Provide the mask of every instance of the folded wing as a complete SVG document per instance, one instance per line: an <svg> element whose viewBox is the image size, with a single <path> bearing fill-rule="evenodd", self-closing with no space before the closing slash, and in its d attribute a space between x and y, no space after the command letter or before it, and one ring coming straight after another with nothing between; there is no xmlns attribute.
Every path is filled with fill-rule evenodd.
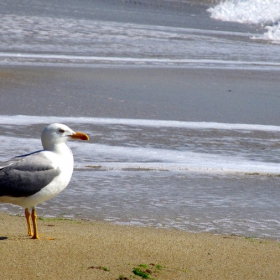
<svg viewBox="0 0 280 280"><path fill-rule="evenodd" d="M55 177L59 175L60 171L52 166L51 161L46 158L41 152L37 152L29 155L18 157L4 163L0 164L0 201L2 196L23 197L30 196L38 192L43 188L49 184Z"/></svg>

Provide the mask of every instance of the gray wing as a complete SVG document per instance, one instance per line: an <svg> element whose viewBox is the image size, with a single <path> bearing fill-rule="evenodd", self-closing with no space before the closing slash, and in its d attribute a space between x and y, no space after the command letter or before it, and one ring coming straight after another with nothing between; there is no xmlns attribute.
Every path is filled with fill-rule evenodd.
<svg viewBox="0 0 280 280"><path fill-rule="evenodd" d="M23 197L30 196L40 191L44 187L50 183L55 177L59 175L60 171L53 168L51 162L39 152L35 153L18 157L11 160L7 162L0 164L0 196Z"/></svg>

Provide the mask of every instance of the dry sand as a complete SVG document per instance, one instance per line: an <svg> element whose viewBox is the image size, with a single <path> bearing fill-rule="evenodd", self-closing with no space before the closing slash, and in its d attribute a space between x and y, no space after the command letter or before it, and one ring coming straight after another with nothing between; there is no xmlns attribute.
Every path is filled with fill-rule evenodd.
<svg viewBox="0 0 280 280"><path fill-rule="evenodd" d="M202 233L198 234L175 230L113 225L109 223L103 223L87 221L48 219L39 220L39 226L40 240L32 240L26 234L25 218L1 213L0 218L0 247L1 259L0 263L1 279L111 279L144 279L133 274L133 269L141 264L147 265L148 268L141 268L153 279L216 279L255 279L280 279L280 243L273 240L264 240L231 236L214 235Z"/></svg>

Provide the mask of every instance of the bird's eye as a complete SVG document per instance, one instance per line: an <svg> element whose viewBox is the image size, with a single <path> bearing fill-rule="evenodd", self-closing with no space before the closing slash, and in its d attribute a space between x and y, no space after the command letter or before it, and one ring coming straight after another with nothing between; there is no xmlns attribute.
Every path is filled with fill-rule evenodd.
<svg viewBox="0 0 280 280"><path fill-rule="evenodd" d="M60 134L61 133L64 133L66 131L62 129L59 129Z"/></svg>

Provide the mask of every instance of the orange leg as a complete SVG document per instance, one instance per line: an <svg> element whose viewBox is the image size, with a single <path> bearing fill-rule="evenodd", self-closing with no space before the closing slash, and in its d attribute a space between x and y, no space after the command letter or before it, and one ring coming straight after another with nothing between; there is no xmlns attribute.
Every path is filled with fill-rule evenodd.
<svg viewBox="0 0 280 280"><path fill-rule="evenodd" d="M25 208L25 215L27 223L28 230L28 234L29 236L33 236L33 234L31 226L31 221L30 216L31 216L29 211L28 208Z"/></svg>
<svg viewBox="0 0 280 280"><path fill-rule="evenodd" d="M34 233L32 237L32 239L39 239L38 231L37 226L37 218L35 206L34 208L33 206L31 216L33 224Z"/></svg>

